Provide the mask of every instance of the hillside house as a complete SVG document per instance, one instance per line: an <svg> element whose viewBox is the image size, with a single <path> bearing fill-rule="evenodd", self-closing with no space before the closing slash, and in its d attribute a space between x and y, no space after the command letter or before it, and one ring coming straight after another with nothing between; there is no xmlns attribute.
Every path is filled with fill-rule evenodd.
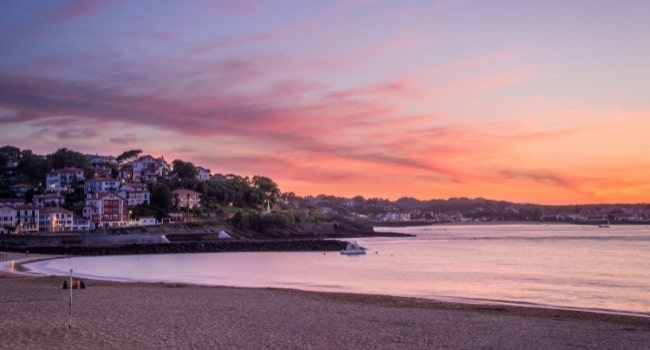
<svg viewBox="0 0 650 350"><path fill-rule="evenodd" d="M59 207L65 205L65 197L59 194L53 193L46 193L41 195L34 195L32 199L33 204L40 208L47 207Z"/></svg>
<svg viewBox="0 0 650 350"><path fill-rule="evenodd" d="M14 196L18 197L23 198L28 191L33 190L33 186L32 186L28 184L24 184L20 183L22 184L17 184L10 187L11 192Z"/></svg>
<svg viewBox="0 0 650 350"><path fill-rule="evenodd" d="M144 204L147 205L150 203L150 193L146 184L142 183L124 183L120 188L118 192L120 196L128 201L128 206L131 207Z"/></svg>
<svg viewBox="0 0 650 350"><path fill-rule="evenodd" d="M25 204L25 202L23 198L0 198L0 206L6 206L14 208L19 205L21 205Z"/></svg>
<svg viewBox="0 0 650 350"><path fill-rule="evenodd" d="M89 193L112 192L118 191L121 185L120 181L115 179L104 177L98 177L85 181L84 186L84 193L88 194Z"/></svg>
<svg viewBox="0 0 650 350"><path fill-rule="evenodd" d="M13 229L15 228L16 224L16 211L14 207L6 205L0 205L0 234L13 233Z"/></svg>
<svg viewBox="0 0 650 350"><path fill-rule="evenodd" d="M137 182L146 183L151 181L154 182L159 178L165 175L165 174L170 168L169 164L165 161L163 157L159 158L155 158L149 155L148 155L137 158L133 163L133 181Z"/></svg>
<svg viewBox="0 0 650 350"><path fill-rule="evenodd" d="M212 170L201 167L196 167L197 175L197 180L201 181L205 181L210 179L211 177L211 171Z"/></svg>
<svg viewBox="0 0 650 350"><path fill-rule="evenodd" d="M23 204L15 207L15 226L18 233L37 233L39 230L39 214L40 208L30 204Z"/></svg>
<svg viewBox="0 0 650 350"><path fill-rule="evenodd" d="M100 193L95 193L87 194L85 207L83 209L83 217L91 221L95 228L119 227L128 225L129 217L128 202L115 193L109 192L104 192Z"/></svg>
<svg viewBox="0 0 650 350"><path fill-rule="evenodd" d="M64 232L73 230L73 212L59 207L46 207L40 209L39 216L39 230L42 232Z"/></svg>
<svg viewBox="0 0 650 350"><path fill-rule="evenodd" d="M105 156L96 154L94 155L86 155L87 158L96 177L97 176L104 177L108 177L112 175L111 173L113 168L117 166L117 162L115 157L111 156Z"/></svg>
<svg viewBox="0 0 650 350"><path fill-rule="evenodd" d="M82 169L71 167L51 171L47 174L46 181L46 191L57 193L70 193L74 191L75 186L85 180L84 173Z"/></svg>
<svg viewBox="0 0 650 350"><path fill-rule="evenodd" d="M179 189L172 191L172 200L174 204L177 209L192 209L200 205L200 193L191 190L185 189Z"/></svg>

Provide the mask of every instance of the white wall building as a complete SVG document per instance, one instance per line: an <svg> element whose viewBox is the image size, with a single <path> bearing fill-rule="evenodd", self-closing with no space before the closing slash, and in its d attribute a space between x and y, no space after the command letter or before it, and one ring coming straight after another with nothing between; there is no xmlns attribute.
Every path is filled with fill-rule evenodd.
<svg viewBox="0 0 650 350"><path fill-rule="evenodd" d="M2 205L4 206L0 206L0 234L13 233L13 228L15 228L16 222L16 211L13 207L6 205Z"/></svg>
<svg viewBox="0 0 650 350"><path fill-rule="evenodd" d="M120 196L128 201L128 206L132 207L143 204L150 204L150 192L149 192L146 184L142 183L124 183L120 188L118 193Z"/></svg>
<svg viewBox="0 0 650 350"><path fill-rule="evenodd" d="M118 191L121 185L120 181L115 179L103 177L99 177L87 180L86 180L84 184L84 193L90 193L111 192Z"/></svg>
<svg viewBox="0 0 650 350"><path fill-rule="evenodd" d="M39 210L39 230L42 232L64 232L73 230L73 215L72 211L57 207L46 207Z"/></svg>
<svg viewBox="0 0 650 350"><path fill-rule="evenodd" d="M211 172L210 169L208 169L201 167L196 167L197 175L197 180L202 181L209 180L211 176Z"/></svg>
<svg viewBox="0 0 650 350"><path fill-rule="evenodd" d="M47 174L46 181L46 191L58 193L68 193L74 191L74 187L80 182L84 181L85 179L83 170L78 168L71 167L55 170L53 170Z"/></svg>
<svg viewBox="0 0 650 350"><path fill-rule="evenodd" d="M34 195L32 201L33 204L40 208L47 207L57 207L62 206L65 202L65 197L59 194L53 193L48 193L40 195Z"/></svg>
<svg viewBox="0 0 650 350"><path fill-rule="evenodd" d="M15 223L18 233L37 233L39 230L39 208L33 205L25 204L14 207L16 214L16 219Z"/></svg>

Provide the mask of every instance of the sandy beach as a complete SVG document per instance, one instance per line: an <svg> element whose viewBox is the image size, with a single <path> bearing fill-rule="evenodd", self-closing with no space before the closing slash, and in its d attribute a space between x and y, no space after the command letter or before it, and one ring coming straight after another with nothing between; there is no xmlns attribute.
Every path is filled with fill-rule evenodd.
<svg viewBox="0 0 650 350"><path fill-rule="evenodd" d="M0 349L132 349L646 349L650 348L650 318L570 311L515 307L460 304L410 298L297 291L293 290L193 286L172 284L124 283L86 280L87 288L72 291L72 320L70 329L69 305L70 291L61 289L65 276L42 277L3 272L0 276ZM18 254L4 253L5 261L20 258Z"/></svg>

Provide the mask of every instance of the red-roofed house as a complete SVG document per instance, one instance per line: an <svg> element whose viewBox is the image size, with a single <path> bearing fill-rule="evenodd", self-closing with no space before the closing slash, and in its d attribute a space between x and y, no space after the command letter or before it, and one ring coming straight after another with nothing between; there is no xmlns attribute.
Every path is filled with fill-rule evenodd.
<svg viewBox="0 0 650 350"><path fill-rule="evenodd" d="M101 193L87 194L86 205L83 209L83 217L90 220L96 228L103 227L118 227L128 225L129 217L128 202L113 192L103 192Z"/></svg>
<svg viewBox="0 0 650 350"><path fill-rule="evenodd" d="M178 189L173 191L172 192L172 199L175 206L179 209L183 208L186 209L191 209L200 206L200 193L191 190L185 189Z"/></svg>
<svg viewBox="0 0 650 350"><path fill-rule="evenodd" d="M142 183L124 183L121 187L118 193L121 197L126 199L128 202L128 206L131 207L143 204L150 204L150 193L146 184Z"/></svg>
<svg viewBox="0 0 650 350"><path fill-rule="evenodd" d="M59 207L45 207L40 209L39 216L39 227L41 232L57 232L72 231L73 227L73 212Z"/></svg>
<svg viewBox="0 0 650 350"><path fill-rule="evenodd" d="M146 155L138 158L133 163L133 181L145 183L152 181L156 181L165 174L165 171L170 169L169 164L162 158L154 158L150 155Z"/></svg>

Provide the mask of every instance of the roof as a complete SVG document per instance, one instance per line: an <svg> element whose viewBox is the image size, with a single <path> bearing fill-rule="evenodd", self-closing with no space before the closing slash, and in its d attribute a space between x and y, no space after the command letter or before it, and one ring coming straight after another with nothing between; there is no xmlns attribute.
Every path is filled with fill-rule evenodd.
<svg viewBox="0 0 650 350"><path fill-rule="evenodd" d="M64 168L53 170L49 173L74 173L83 172L83 169L78 168L74 167L67 167L65 168Z"/></svg>
<svg viewBox="0 0 650 350"><path fill-rule="evenodd" d="M179 195L200 195L201 193L192 190L186 189L179 189L172 191L172 194Z"/></svg>
<svg viewBox="0 0 650 350"><path fill-rule="evenodd" d="M127 183L124 185L130 187L134 188L143 187L147 187L147 184L142 183L130 182L128 183Z"/></svg>
<svg viewBox="0 0 650 350"><path fill-rule="evenodd" d="M14 185L9 188L15 189L14 188L18 189L19 188L29 188L33 187L32 185L21 183Z"/></svg>
<svg viewBox="0 0 650 350"><path fill-rule="evenodd" d="M59 207L43 207L45 208L40 208L39 212L42 214L52 214L57 213L72 214L72 211Z"/></svg>
<svg viewBox="0 0 650 350"><path fill-rule="evenodd" d="M15 208L19 210L40 210L40 208L34 205L30 204L20 204L22 205L17 205Z"/></svg>
<svg viewBox="0 0 650 350"><path fill-rule="evenodd" d="M58 199L61 198L65 198L62 195L54 193L46 193L44 194L38 194L33 196L34 199L43 199L54 198Z"/></svg>
<svg viewBox="0 0 650 350"><path fill-rule="evenodd" d="M107 177L103 177L97 176L98 177L94 177L91 179L85 181L88 182L95 182L112 181L119 181L119 180Z"/></svg>

